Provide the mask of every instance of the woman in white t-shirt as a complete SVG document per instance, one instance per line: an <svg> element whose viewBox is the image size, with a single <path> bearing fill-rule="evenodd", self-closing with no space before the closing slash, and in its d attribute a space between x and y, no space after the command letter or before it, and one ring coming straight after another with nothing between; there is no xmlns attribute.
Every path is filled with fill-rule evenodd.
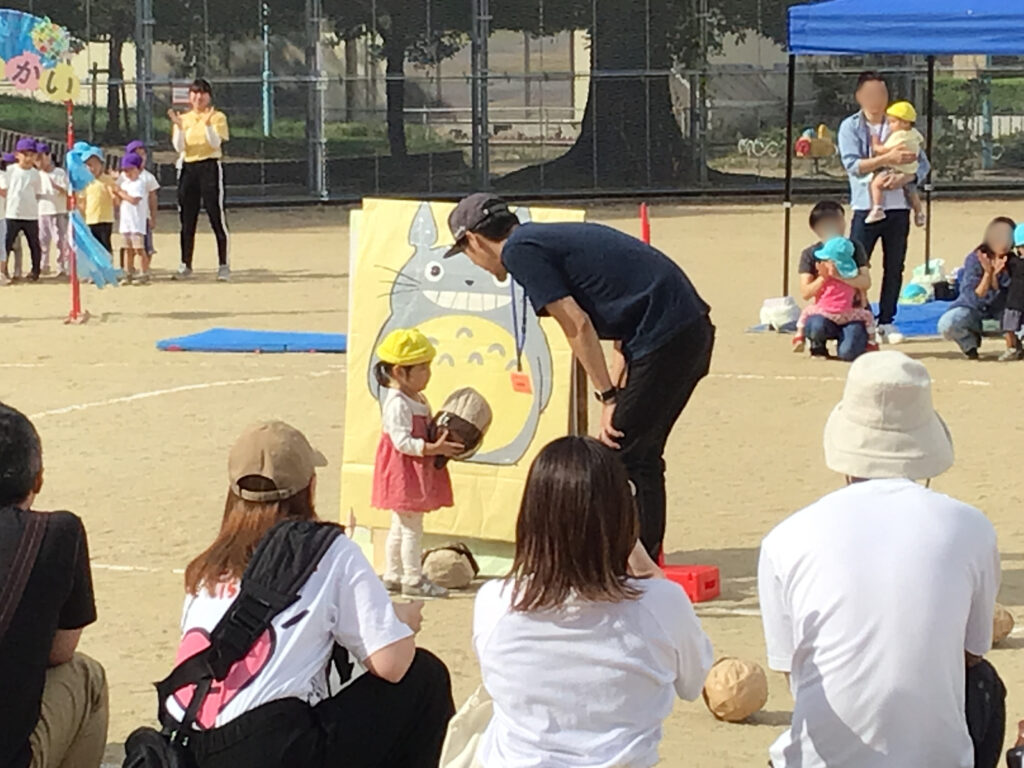
<svg viewBox="0 0 1024 768"><path fill-rule="evenodd" d="M635 506L624 467L614 453L591 438L565 437L545 446L531 467L517 522L515 559L508 579L487 583L479 592L475 606L473 640L485 687L494 700L494 714L478 748L477 760L483 768L647 768L657 763L663 720L670 714L676 697L694 701L700 694L712 660L712 647L681 587L665 579L637 543L638 527ZM655 578L633 578L641 569Z"/></svg>
<svg viewBox="0 0 1024 768"><path fill-rule="evenodd" d="M199 768L317 768L323 766L436 768L447 724L454 712L449 672L439 659L414 645L423 603L394 604L359 547L343 535L335 539L300 592L298 600L275 617L270 628L205 699L188 746ZM214 541L185 569L186 594L177 664L209 645L209 634L234 601L242 574L262 536L282 518L314 519L315 468L327 463L299 431L281 421L253 425L238 439L229 456L230 485L220 531ZM337 645L368 670L345 688L331 690L328 668ZM192 688L182 689L161 704L179 722L191 700Z"/></svg>

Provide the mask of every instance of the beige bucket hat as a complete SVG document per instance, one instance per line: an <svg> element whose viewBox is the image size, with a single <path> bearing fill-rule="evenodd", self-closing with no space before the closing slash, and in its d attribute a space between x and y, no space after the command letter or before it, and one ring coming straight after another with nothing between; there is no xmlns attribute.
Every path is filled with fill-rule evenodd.
<svg viewBox="0 0 1024 768"><path fill-rule="evenodd" d="M953 442L948 427L933 408L930 377L924 365L899 352L883 351L863 355L854 362L849 371L842 401L833 410L825 427L824 446L826 465L832 470L852 478L869 479L900 478L919 480L934 478L950 468L954 460Z"/></svg>

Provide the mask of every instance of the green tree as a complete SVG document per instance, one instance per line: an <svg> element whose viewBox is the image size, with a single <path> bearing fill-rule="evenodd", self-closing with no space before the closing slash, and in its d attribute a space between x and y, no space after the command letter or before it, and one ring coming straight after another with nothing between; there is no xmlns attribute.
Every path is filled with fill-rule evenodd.
<svg viewBox="0 0 1024 768"><path fill-rule="evenodd" d="M344 41L376 36L380 42L375 44L374 53L377 58L386 62L386 119L390 152L393 157L401 157L407 154L404 120L405 96L405 64L406 60L422 65L434 65L455 54L465 44L469 21L468 4L463 0L325 0L324 10L335 33Z"/></svg>

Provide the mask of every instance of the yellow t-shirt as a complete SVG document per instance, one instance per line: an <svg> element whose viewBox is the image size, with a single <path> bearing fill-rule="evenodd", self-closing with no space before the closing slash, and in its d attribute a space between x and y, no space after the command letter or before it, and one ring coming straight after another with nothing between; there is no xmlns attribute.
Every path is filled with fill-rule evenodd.
<svg viewBox="0 0 1024 768"><path fill-rule="evenodd" d="M83 192L85 219L88 225L114 222L114 205L111 193L114 182L108 175L103 174L88 185Z"/></svg>
<svg viewBox="0 0 1024 768"><path fill-rule="evenodd" d="M911 152L919 153L924 141L924 137L919 131L912 127L911 129L894 131L883 144L886 149L892 149L901 145L905 145L906 149ZM919 162L915 162L894 166L894 170L908 174L916 174L919 168Z"/></svg>
<svg viewBox="0 0 1024 768"><path fill-rule="evenodd" d="M209 143L206 132L207 126L200 115L192 110L181 116L182 125L181 129L185 139L184 162L196 162L209 159L219 159L223 156L222 145L215 149ZM223 143L230 139L227 119L223 112L214 109L209 124L220 138Z"/></svg>

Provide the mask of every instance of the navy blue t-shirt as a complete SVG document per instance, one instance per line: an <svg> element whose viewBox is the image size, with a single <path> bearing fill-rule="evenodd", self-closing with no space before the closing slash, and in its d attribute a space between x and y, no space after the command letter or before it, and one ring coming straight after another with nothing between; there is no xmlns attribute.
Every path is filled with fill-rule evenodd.
<svg viewBox="0 0 1024 768"><path fill-rule="evenodd" d="M636 360L658 349L685 325L709 313L709 307L700 297L683 271L663 253L635 238L607 226L591 223L528 223L515 228L504 245L501 259L513 278L522 286L538 314L550 303L571 296L589 316L600 339L621 341L624 354L628 360Z"/></svg>

